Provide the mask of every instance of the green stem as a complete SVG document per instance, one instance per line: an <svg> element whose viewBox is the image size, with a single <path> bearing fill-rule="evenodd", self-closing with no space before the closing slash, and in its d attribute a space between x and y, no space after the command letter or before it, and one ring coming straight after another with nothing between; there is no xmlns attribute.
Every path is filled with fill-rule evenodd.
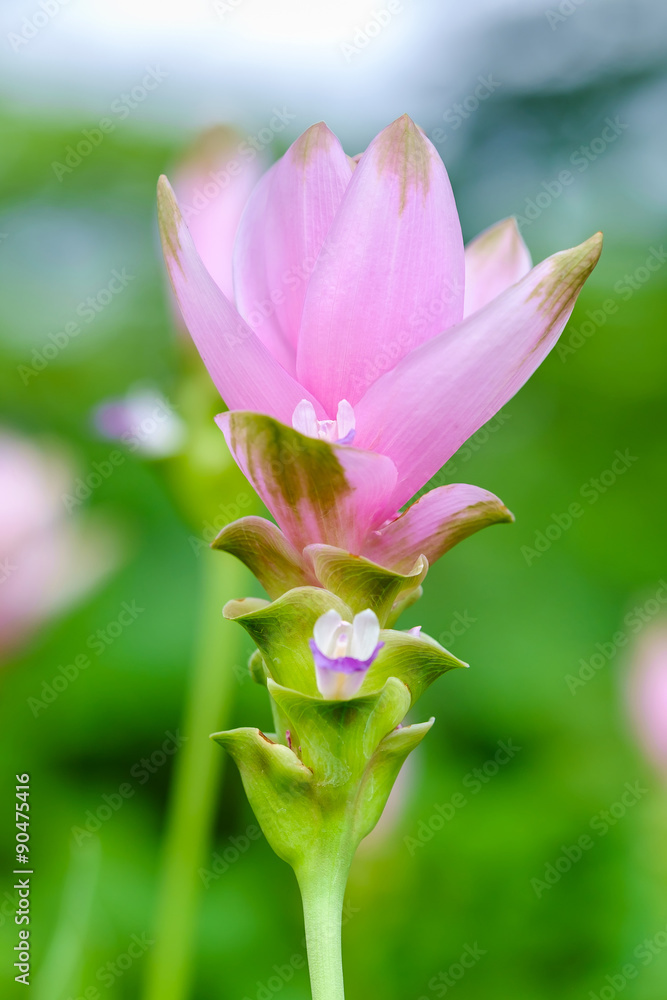
<svg viewBox="0 0 667 1000"><path fill-rule="evenodd" d="M340 842L337 837L333 848L317 851L316 862L296 873L302 896L312 1000L344 1000L344 990L341 943L342 915L345 890L352 856L339 846Z"/></svg>
<svg viewBox="0 0 667 1000"><path fill-rule="evenodd" d="M224 756L208 736L227 725L234 694L235 681L233 668L240 651L236 630L226 628L221 618L221 608L226 601L243 593L247 583L247 570L234 559L206 552L202 555L202 591L198 639L182 731L188 738L179 754L174 775L167 821L156 910L155 945L151 951L143 1000L187 1000L191 989L194 930L202 884L198 871L205 863L210 840L216 797Z"/></svg>

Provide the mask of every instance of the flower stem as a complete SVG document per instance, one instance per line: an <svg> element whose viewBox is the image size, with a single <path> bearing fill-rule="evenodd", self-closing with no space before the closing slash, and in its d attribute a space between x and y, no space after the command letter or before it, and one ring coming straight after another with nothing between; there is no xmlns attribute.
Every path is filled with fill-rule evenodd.
<svg viewBox="0 0 667 1000"><path fill-rule="evenodd" d="M345 849L341 850L337 844L334 849L318 851L313 863L297 873L303 904L312 1000L344 1000L344 990L341 943L342 915L346 883L352 858Z"/></svg>
<svg viewBox="0 0 667 1000"><path fill-rule="evenodd" d="M191 989L194 930L202 884L197 870L205 864L210 837L216 798L224 757L208 736L227 724L234 695L234 667L240 646L234 629L227 630L221 618L221 608L227 600L243 592L247 570L233 558L221 558L218 553L203 553L199 635L182 728L187 740L177 759L168 813L156 909L155 946L151 951L143 1000L188 1000Z"/></svg>

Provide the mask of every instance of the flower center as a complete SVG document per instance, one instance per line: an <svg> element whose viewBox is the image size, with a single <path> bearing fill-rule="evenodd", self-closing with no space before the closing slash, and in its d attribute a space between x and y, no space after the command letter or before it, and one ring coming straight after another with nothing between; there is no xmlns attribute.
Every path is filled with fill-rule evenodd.
<svg viewBox="0 0 667 1000"><path fill-rule="evenodd" d="M355 418L353 409L347 400L341 400L338 405L336 420L318 420L313 404L304 398L296 407L292 419L293 428L304 435L342 445L350 445L355 437Z"/></svg>

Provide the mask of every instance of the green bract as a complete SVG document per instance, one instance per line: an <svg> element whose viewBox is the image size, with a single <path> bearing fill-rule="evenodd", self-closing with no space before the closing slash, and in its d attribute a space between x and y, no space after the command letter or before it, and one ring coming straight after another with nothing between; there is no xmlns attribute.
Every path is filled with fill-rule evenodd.
<svg viewBox="0 0 667 1000"><path fill-rule="evenodd" d="M394 782L407 755L421 740L433 722L402 726L405 716L426 686L450 669L467 666L427 636L385 629L379 635L383 645L367 673L358 695L348 700L326 701L318 691L310 641L316 620L332 608L348 622L359 609L357 581L364 580L377 595L375 611L386 615L400 592L418 580L425 567L420 565L411 577L391 573L365 560L357 560L350 577L351 606L322 587L297 587L271 603L257 599L230 601L223 614L241 624L258 646L249 663L253 679L267 687L277 732L266 735L256 729L245 728L213 736L237 762L250 803L270 844L298 873L310 870L322 852L335 850L349 862L361 839L371 831L379 819ZM337 550L321 545L318 557L329 563L325 571L335 573L348 566L349 557Z"/></svg>

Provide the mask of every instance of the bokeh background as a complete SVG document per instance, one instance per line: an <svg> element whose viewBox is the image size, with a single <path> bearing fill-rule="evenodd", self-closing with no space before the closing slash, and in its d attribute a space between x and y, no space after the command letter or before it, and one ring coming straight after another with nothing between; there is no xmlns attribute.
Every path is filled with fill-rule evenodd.
<svg viewBox="0 0 667 1000"><path fill-rule="evenodd" d="M32 774L33 987L37 1000L145 998L164 901L159 889L171 780L187 745L216 789L213 835L196 864L197 905L189 1000L304 1000L309 996L299 898L292 873L258 837L235 770L209 760L206 733L193 732L179 750L192 677L206 664L215 677L218 726L270 725L264 692L245 675L249 645L218 614L223 597L253 592L250 578L204 542L226 505L250 505L250 489L236 478L211 418L219 404L173 315L157 243L154 194L159 173L173 174L201 130L221 123L237 129L239 142L263 135L277 108L286 120L256 157L269 164L307 125L324 118L352 154L406 110L435 141L449 169L467 239L498 219L515 213L535 260L604 230L603 258L582 293L562 342L522 392L446 466L439 482L470 481L501 495L518 520L470 538L431 569L422 601L405 615L404 628L419 623L474 668L444 677L419 703L419 718L436 715L436 725L408 768L388 814L358 858L350 880L344 937L348 997L392 1000L610 998L661 1000L667 990L667 765L660 697L661 624L667 611L665 511L667 8L657 0L506 0L298 3L129 0L4 0L0 33L0 329L2 360L0 642L2 801L2 996L13 996L13 799L16 772ZM115 126L80 162L63 172L67 150L109 114ZM131 107L123 98L152 70L160 83ZM638 670L649 659L657 687L637 696Z"/></svg>

